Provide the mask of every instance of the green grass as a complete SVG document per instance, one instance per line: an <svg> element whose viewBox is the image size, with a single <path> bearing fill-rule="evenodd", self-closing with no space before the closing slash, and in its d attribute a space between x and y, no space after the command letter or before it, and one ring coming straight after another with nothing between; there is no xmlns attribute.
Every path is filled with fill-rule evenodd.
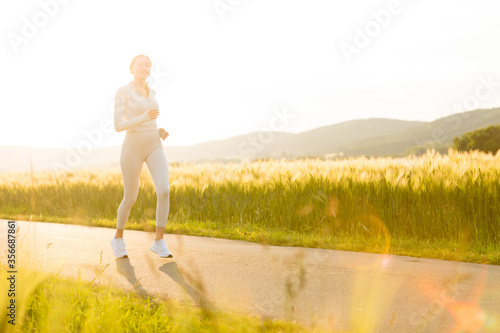
<svg viewBox="0 0 500 333"><path fill-rule="evenodd" d="M169 164L171 193L169 221L165 232L245 240L271 245L293 246L395 254L500 265L500 157L475 152L466 154L449 151L448 156L430 152L423 157L395 159L386 158L372 159L361 158L337 161L305 160L289 162L281 161L264 161L246 164ZM17 332L191 332L195 331L214 332L292 332L308 330L293 323L281 321L271 321L143 296L131 291L125 292L112 287L76 279L66 279L22 268L19 273ZM6 219L42 221L116 228L116 211L124 193L120 169L76 169L71 171L0 174L0 217ZM151 178L145 166L142 171L140 192L125 229L153 231L155 224L156 196ZM0 297L0 332L10 332L5 320L6 297ZM1 290L8 290L3 278L0 283ZM5 268L0 273L5 276Z"/></svg>
<svg viewBox="0 0 500 333"><path fill-rule="evenodd" d="M173 164L169 165L171 193L169 221L165 232L246 240L274 245L299 246L393 254L493 264L500 264L500 157L477 152L459 153L450 150L446 156L430 152L422 157L369 159L363 158L336 161L304 160L290 162L282 161L263 161L245 164ZM61 222L116 228L116 213L123 195L123 185L119 169L105 169L87 170L76 169L71 171L0 174L0 217L10 219ZM147 169L143 167L139 196L131 212L125 229L154 230L155 221L156 193Z"/></svg>
<svg viewBox="0 0 500 333"><path fill-rule="evenodd" d="M16 326L8 324L6 309L9 299L3 296L0 301L1 308L0 331L4 333L25 332L49 333L60 332L79 332L83 333L98 332L203 332L320 332L315 329L307 329L299 324L278 320L268 320L250 316L182 304L176 301L141 295L134 290L125 292L110 285L88 282L75 278L63 278L58 275L52 275L24 268L18 270L17 278L16 313ZM3 293L7 290L7 284L3 278L0 284ZM3 266L0 271L2 277L7 275Z"/></svg>

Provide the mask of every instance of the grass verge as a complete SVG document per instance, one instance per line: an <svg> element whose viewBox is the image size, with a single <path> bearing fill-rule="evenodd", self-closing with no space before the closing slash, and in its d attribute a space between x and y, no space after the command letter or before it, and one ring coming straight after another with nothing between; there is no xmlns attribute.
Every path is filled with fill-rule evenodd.
<svg viewBox="0 0 500 333"><path fill-rule="evenodd" d="M379 234L361 233L356 234L348 233L325 234L268 228L260 228L251 224L239 224L231 225L208 221L181 221L169 220L165 230L166 233L250 241L265 245L303 247L318 248L349 251L375 253L386 253L397 255L475 263L500 265L500 247L493 244L484 244L477 242L472 242L465 238L456 240L450 239L419 239L415 237L401 236L387 236L381 238ZM155 227L155 220L139 221L129 221L126 226L126 230L153 231ZM100 219L83 222L78 224L99 227L116 228L116 220ZM36 216L37 221L70 224L75 223L73 219L54 216ZM10 216L0 216L4 219L31 220L33 216L22 215Z"/></svg>
<svg viewBox="0 0 500 333"><path fill-rule="evenodd" d="M298 324L280 320L265 320L257 317L206 309L180 303L170 299L164 300L154 297L140 295L134 290L126 291L107 285L88 282L74 278L64 278L60 276L23 268L18 270L16 285L16 294L15 325L8 324L9 319L7 306L9 299L3 296L0 302L1 308L0 331L4 333L25 332L49 333L58 332L111 332L240 332L321 332L316 329L308 329ZM8 280L2 278L0 285L2 291L8 290ZM0 270L1 276L7 276L5 265Z"/></svg>

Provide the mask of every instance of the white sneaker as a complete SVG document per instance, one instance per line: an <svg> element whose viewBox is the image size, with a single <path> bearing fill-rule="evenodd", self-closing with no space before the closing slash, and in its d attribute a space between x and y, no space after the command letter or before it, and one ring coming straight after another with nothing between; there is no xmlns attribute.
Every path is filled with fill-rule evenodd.
<svg viewBox="0 0 500 333"><path fill-rule="evenodd" d="M124 240L124 238L115 238L113 237L110 242L113 249L113 250L115 257L120 258L128 258L128 255L126 249L126 244Z"/></svg>
<svg viewBox="0 0 500 333"><path fill-rule="evenodd" d="M173 256L171 252L170 252L164 239L159 239L161 240L156 241L155 240L150 248L150 250L156 253L161 257L168 258L173 258Z"/></svg>

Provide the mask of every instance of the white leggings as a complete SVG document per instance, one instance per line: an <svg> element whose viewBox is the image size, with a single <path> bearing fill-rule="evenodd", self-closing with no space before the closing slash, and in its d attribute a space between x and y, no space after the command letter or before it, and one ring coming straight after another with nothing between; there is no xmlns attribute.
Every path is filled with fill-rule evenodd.
<svg viewBox="0 0 500 333"><path fill-rule="evenodd" d="M156 226L161 227L166 227L169 210L169 199L170 195L169 182L169 176L167 160L162 146L160 137L157 129L153 130L131 132L127 131L121 150L120 163L124 187L124 196L118 209L117 216L117 229L124 229L132 207L136 201L139 190L139 179L143 163L146 162L148 168L153 180L157 196L156 217Z"/></svg>

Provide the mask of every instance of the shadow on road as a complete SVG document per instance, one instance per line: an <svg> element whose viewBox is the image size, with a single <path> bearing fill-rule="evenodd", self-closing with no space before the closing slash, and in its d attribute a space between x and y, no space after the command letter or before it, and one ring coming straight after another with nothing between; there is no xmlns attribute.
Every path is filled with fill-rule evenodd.
<svg viewBox="0 0 500 333"><path fill-rule="evenodd" d="M117 271L125 277L130 282L134 289L140 296L145 297L154 297L151 295L149 295L140 282L140 281L136 276L134 267L131 264L129 258L116 259Z"/></svg>
<svg viewBox="0 0 500 333"><path fill-rule="evenodd" d="M176 262L170 262L163 265L158 269L170 277L185 290L188 295L195 301L197 305L205 311L209 313L215 311L215 305L207 299L205 289L202 281L194 278L187 272L178 266Z"/></svg>

